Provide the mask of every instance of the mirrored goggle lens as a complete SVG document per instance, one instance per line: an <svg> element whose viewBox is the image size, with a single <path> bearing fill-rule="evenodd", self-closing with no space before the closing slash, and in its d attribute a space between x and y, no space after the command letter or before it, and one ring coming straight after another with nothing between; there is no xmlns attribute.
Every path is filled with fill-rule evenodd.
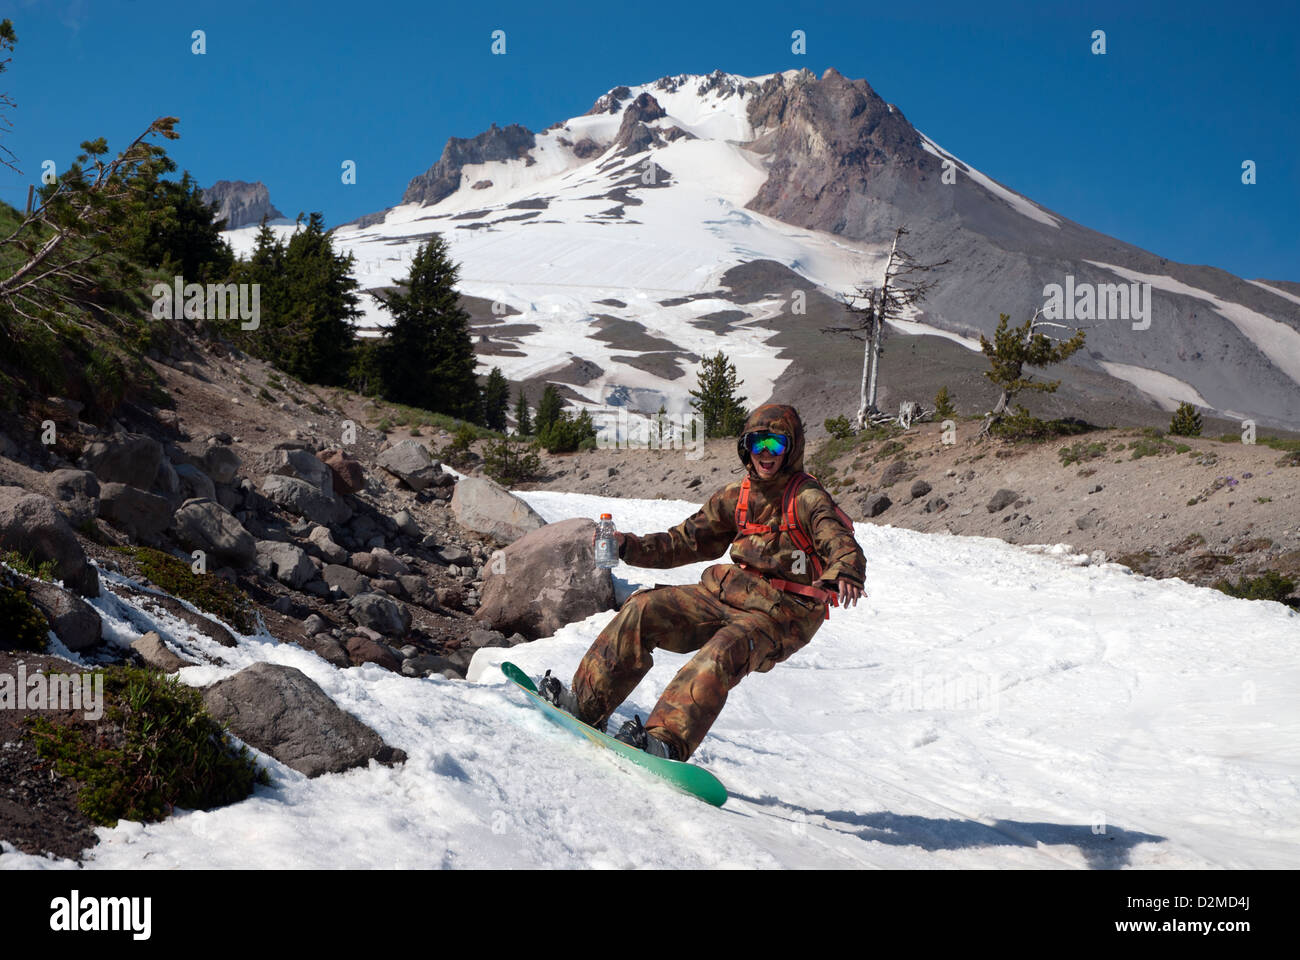
<svg viewBox="0 0 1300 960"><path fill-rule="evenodd" d="M750 434L749 439L749 450L753 453L766 453L777 455L784 453L788 445L788 438L779 434Z"/></svg>

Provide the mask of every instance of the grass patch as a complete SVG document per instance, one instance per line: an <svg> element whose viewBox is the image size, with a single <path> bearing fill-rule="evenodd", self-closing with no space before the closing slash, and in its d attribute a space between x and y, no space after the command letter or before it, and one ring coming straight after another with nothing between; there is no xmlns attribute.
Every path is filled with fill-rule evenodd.
<svg viewBox="0 0 1300 960"><path fill-rule="evenodd" d="M33 605L25 592L17 585L16 578L4 571L0 571L0 648L14 650L41 651L45 649L48 639L49 625L40 610Z"/></svg>
<svg viewBox="0 0 1300 960"><path fill-rule="evenodd" d="M1148 456L1159 456L1169 454L1175 450L1175 445L1164 438L1162 434L1156 437L1149 434L1129 444L1128 449L1132 450L1130 459L1135 460Z"/></svg>
<svg viewBox="0 0 1300 960"><path fill-rule="evenodd" d="M0 556L0 560L9 567L27 577L52 582L55 578L55 562L49 560L36 564L31 554L24 555L14 551L9 551Z"/></svg>
<svg viewBox="0 0 1300 960"><path fill-rule="evenodd" d="M234 626L240 633L249 634L257 630L257 620L249 599L239 588L210 573L195 574L189 565L161 551L145 547L117 548L134 558L147 578L164 591L182 599Z"/></svg>
<svg viewBox="0 0 1300 960"><path fill-rule="evenodd" d="M1268 570L1260 576L1251 578L1243 576L1234 584L1224 579L1215 583L1214 587L1224 593L1234 597L1255 600L1270 600L1284 603L1296 587L1295 581L1273 570Z"/></svg>
<svg viewBox="0 0 1300 960"><path fill-rule="evenodd" d="M1015 442L1041 443L1061 437L1078 435L1096 429L1093 425L1074 418L1043 420L1032 416L1025 407L1019 405L1015 413L1005 415L990 426L989 433L994 437Z"/></svg>
<svg viewBox="0 0 1300 960"><path fill-rule="evenodd" d="M1068 466L1078 463L1103 457L1107 451L1107 444L1103 442L1078 441L1073 444L1061 448L1058 452L1062 466Z"/></svg>
<svg viewBox="0 0 1300 960"><path fill-rule="evenodd" d="M91 729L82 724L57 724L39 715L28 720L39 756L53 763L58 774L79 780L78 807L95 823L111 827L121 819L151 822L161 820L176 807L205 810L245 799L257 783L270 785L269 775L256 764L246 747L235 748L217 722L205 712L199 691L155 672L132 667L114 667L104 670L105 717Z"/></svg>

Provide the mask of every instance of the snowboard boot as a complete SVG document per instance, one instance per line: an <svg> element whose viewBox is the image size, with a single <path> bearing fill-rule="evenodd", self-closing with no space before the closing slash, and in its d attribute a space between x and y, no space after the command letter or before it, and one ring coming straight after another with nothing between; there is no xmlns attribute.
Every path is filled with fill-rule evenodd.
<svg viewBox="0 0 1300 960"><path fill-rule="evenodd" d="M653 756L671 760L680 760L674 747L670 744L648 734L643 725L640 716L635 714L633 719L625 722L614 738L637 749L643 750Z"/></svg>
<svg viewBox="0 0 1300 960"><path fill-rule="evenodd" d="M587 722L578 711L576 698L571 690L567 689L558 678L552 675L549 668L543 677L538 680L537 687L539 696L560 710L583 722ZM588 723L602 733L606 732L605 726L594 723Z"/></svg>

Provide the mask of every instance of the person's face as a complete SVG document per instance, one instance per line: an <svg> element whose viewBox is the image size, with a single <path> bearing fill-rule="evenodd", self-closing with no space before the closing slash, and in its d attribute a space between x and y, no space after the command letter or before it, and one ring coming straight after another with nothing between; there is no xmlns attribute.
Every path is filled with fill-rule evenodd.
<svg viewBox="0 0 1300 960"><path fill-rule="evenodd" d="M750 444L751 461L754 465L760 479L767 479L775 475L781 469L788 451L788 438L778 437L775 442L771 439L761 442ZM775 452L777 447L782 448L780 453ZM755 434L754 438L758 438L762 435Z"/></svg>

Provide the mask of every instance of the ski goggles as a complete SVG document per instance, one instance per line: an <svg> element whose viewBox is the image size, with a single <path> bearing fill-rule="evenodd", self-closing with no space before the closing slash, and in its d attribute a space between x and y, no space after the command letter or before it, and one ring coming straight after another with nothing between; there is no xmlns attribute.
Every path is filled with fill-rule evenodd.
<svg viewBox="0 0 1300 960"><path fill-rule="evenodd" d="M775 455L781 455L788 449L790 441L788 435L766 432L752 432L744 436L746 449L755 454L764 453Z"/></svg>

